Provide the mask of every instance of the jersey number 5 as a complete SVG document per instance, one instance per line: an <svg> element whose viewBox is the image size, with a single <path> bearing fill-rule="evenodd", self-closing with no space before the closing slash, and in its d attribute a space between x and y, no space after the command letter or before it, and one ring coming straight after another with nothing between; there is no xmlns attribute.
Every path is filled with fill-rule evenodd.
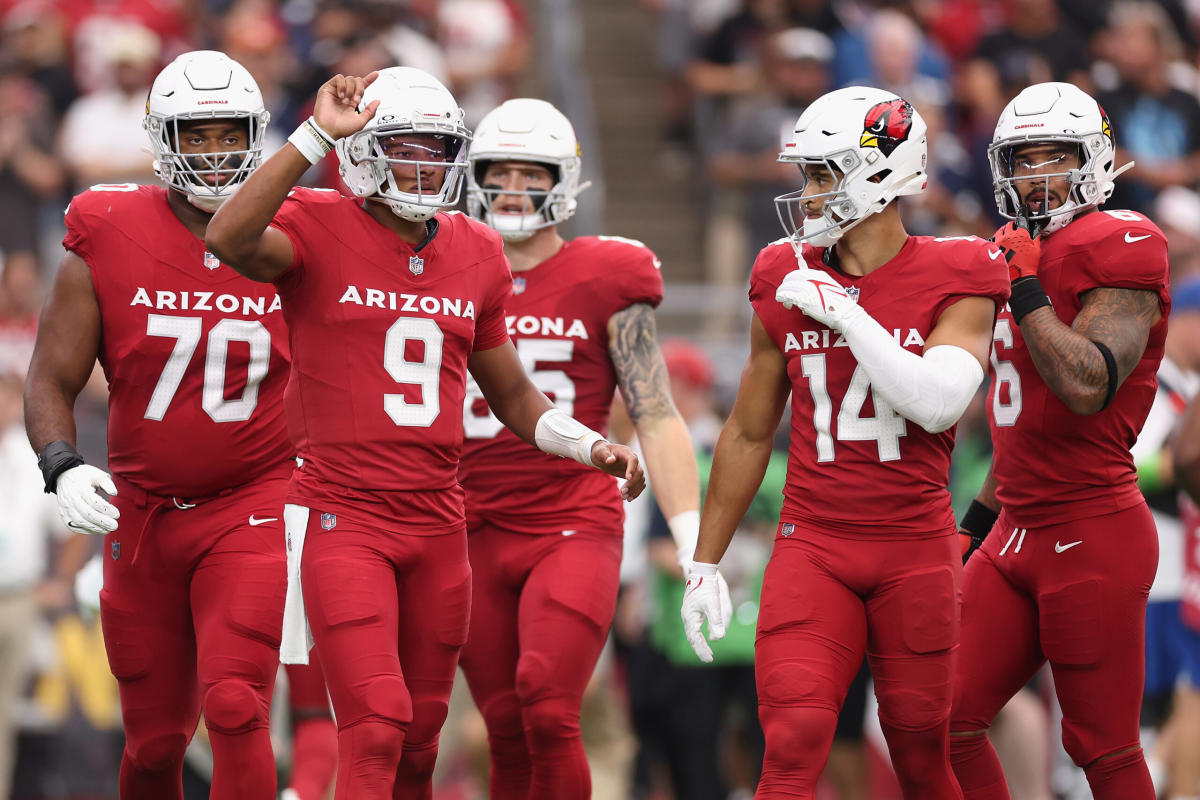
<svg viewBox="0 0 1200 800"><path fill-rule="evenodd" d="M558 370L535 369L538 363L570 362L573 356L574 342L568 339L516 339L515 345L523 367L536 387L544 393L551 396L556 406L573 416L576 386L566 372ZM484 417L479 415L472 409L476 401L484 399L482 392L473 378L469 377L464 406L464 434L466 438L489 439L496 437L504 427L490 410Z"/></svg>

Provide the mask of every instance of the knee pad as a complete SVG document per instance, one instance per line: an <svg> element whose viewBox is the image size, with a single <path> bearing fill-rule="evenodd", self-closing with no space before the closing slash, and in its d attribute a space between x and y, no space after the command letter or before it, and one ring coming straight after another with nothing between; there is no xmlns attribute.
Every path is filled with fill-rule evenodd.
<svg viewBox="0 0 1200 800"><path fill-rule="evenodd" d="M210 731L228 735L244 733L268 722L265 700L245 681L233 679L225 679L217 682L208 688L204 696L203 706L206 725Z"/></svg>
<svg viewBox="0 0 1200 800"><path fill-rule="evenodd" d="M948 754L949 749L948 732L946 723L924 730L916 730L897 728L881 722L891 759L898 772L907 776L919 776L938 766L944 768L949 761Z"/></svg>
<svg viewBox="0 0 1200 800"><path fill-rule="evenodd" d="M935 675L928 675L924 686L917 683L887 685L876 683L876 692L879 704L880 722L900 731L924 731L948 723L950 716L950 677L947 673L941 680Z"/></svg>
<svg viewBox="0 0 1200 800"><path fill-rule="evenodd" d="M339 726L350 725L370 716L407 730L408 725L413 721L413 704L409 690L401 677L394 675L386 675L370 679L362 696L362 712L354 718L339 721Z"/></svg>
<svg viewBox="0 0 1200 800"><path fill-rule="evenodd" d="M517 696L523 707L535 702L548 693L548 685L554 676L547 659L538 652L528 651L521 654L517 663L515 686Z"/></svg>
<svg viewBox="0 0 1200 800"><path fill-rule="evenodd" d="M131 761L139 771L153 773L174 772L180 770L189 740L189 735L182 733L172 733L153 736L137 741L127 738L126 751Z"/></svg>
<svg viewBox="0 0 1200 800"><path fill-rule="evenodd" d="M1088 579L1039 594L1037 599L1040 623L1040 636L1042 648L1048 660L1057 665L1084 666L1095 664L1099 660L1102 649L1101 618L1101 585L1098 579Z"/></svg>
<svg viewBox="0 0 1200 800"><path fill-rule="evenodd" d="M519 699L515 692L508 691L494 696L481 706L480 711L485 721L488 733L489 739L523 739L524 733L521 704Z"/></svg>
<svg viewBox="0 0 1200 800"><path fill-rule="evenodd" d="M769 772L787 774L797 779L810 778L813 786L823 769L832 743L837 720L836 713L828 709L816 707L786 707L760 706L759 714L766 743L763 770L765 775Z"/></svg>
<svg viewBox="0 0 1200 800"><path fill-rule="evenodd" d="M551 744L578 737L580 733L579 723L580 699L565 697L541 698L540 700L523 706L522 716L526 738L532 750L538 750L542 744Z"/></svg>

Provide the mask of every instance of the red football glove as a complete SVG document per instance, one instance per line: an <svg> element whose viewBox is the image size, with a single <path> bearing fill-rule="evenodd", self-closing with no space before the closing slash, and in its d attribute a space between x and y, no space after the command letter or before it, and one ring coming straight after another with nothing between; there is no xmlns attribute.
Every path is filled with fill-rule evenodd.
<svg viewBox="0 0 1200 800"><path fill-rule="evenodd" d="M1002 251L1009 265L1010 280L1014 282L1020 278L1037 276L1041 255L1041 243L1038 237L1030 235L1029 231L1013 222L1009 222L996 231L993 240Z"/></svg>

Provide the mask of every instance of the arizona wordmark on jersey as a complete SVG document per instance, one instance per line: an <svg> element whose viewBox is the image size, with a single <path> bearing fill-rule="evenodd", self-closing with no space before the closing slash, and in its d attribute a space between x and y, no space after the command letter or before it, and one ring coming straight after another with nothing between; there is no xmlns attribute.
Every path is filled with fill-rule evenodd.
<svg viewBox="0 0 1200 800"><path fill-rule="evenodd" d="M608 353L607 321L616 313L637 302L656 306L661 302L663 286L656 256L640 242L606 237L583 237L568 241L559 252L533 269L516 274L513 293L507 300L506 328L532 381L561 408L595 430L605 431L617 378ZM477 385L470 380L463 408L465 440L460 479L467 492L468 516L526 532L556 534L585 525L591 529L619 531L624 515L614 478L575 462L548 455L519 440L492 415Z"/></svg>
<svg viewBox="0 0 1200 800"><path fill-rule="evenodd" d="M289 370L289 345L278 295L272 287L254 283L219 263L171 211L164 188L122 184L97 186L76 197L67 210L64 246L87 262L101 315L102 334L100 359L110 386L108 438L110 468L118 475L152 493L198 498L243 483L277 468L293 454L283 418L282 398Z"/></svg>
<svg viewBox="0 0 1200 800"><path fill-rule="evenodd" d="M947 484L953 429L933 435L899 415L872 388L869 378L839 335L796 309L787 310L774 299L778 285L797 263L793 248L784 240L761 250L751 276L750 300L759 319L785 358L792 387L792 413L788 471L782 516L784 522L803 522L829 531L887 536L919 535L953 526ZM850 276L823 264L821 250L806 247L803 252L809 267L829 273L904 348L919 354L943 311L965 296L983 296L1002 306L1009 294L1006 263L988 258L989 245L973 237L945 239L910 237L898 255L866 276Z"/></svg>

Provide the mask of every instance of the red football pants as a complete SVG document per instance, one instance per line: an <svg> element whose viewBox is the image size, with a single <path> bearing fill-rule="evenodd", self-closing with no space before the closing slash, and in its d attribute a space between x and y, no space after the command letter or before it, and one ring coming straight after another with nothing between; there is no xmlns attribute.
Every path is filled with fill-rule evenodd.
<svg viewBox="0 0 1200 800"><path fill-rule="evenodd" d="M484 524L472 529L469 538L470 557L475 569L470 635L462 656L462 667L473 697L487 724L491 760L489 796L494 800L583 800L591 796L590 775L578 725L582 697L606 639L616 607L622 544L620 531L578 531L571 535L529 535Z"/></svg>
<svg viewBox="0 0 1200 800"><path fill-rule="evenodd" d="M1075 763L1084 769L1096 800L1152 800L1154 793L1139 745L1139 717L1144 681L1144 628L1147 597L1158 563L1157 534L1151 515L1144 504L1118 513L1034 529L1017 528L1003 512L981 548L969 559L965 574L962 648L956 680L952 721L952 763L966 797L976 800L1010 797L994 750L983 733L1008 700L1049 659L1063 716L1063 745Z"/></svg>
<svg viewBox="0 0 1200 800"><path fill-rule="evenodd" d="M286 666L292 727L292 765L289 787L303 800L323 800L336 772L338 756L337 729L333 721L324 676L316 649L310 651L308 665L290 664Z"/></svg>
<svg viewBox="0 0 1200 800"><path fill-rule="evenodd" d="M339 761L335 795L338 800L430 800L440 728L445 720L460 649L466 640L471 598L471 576L464 529L441 535L405 535L398 531L382 531L338 515L333 529L323 530L318 509L311 510L300 567L305 606L337 720Z"/></svg>
<svg viewBox="0 0 1200 800"><path fill-rule="evenodd" d="M961 559L957 537L948 532L924 539L841 538L796 527L789 537L778 536L764 578L756 640L755 667L760 717L767 746L756 798L812 798L829 754L841 705L866 653L875 684L880 719L904 798L930 800L961 797L949 765L948 736L953 671L957 648Z"/></svg>
<svg viewBox="0 0 1200 800"><path fill-rule="evenodd" d="M269 707L277 669L286 576L282 514L287 478L264 479L190 508L147 495L116 476L118 492L112 502L120 509L120 527L105 538L104 585L100 598L101 618L110 667L118 682L126 740L120 774L121 800L179 800L182 796L182 760L202 706L214 755L212 799L275 798L276 774L269 734Z"/></svg>

